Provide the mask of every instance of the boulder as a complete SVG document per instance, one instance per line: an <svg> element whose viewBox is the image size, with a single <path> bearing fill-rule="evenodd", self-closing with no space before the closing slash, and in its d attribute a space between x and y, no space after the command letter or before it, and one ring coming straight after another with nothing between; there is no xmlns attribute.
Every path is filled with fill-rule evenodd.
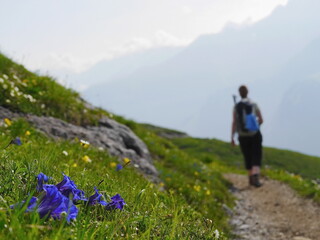
<svg viewBox="0 0 320 240"><path fill-rule="evenodd" d="M87 140L91 145L102 148L109 152L110 155L119 157L119 161L126 157L132 161L132 165L148 179L154 182L159 182L158 172L153 163L151 156L147 147L142 140L139 139L128 127L117 122L107 117L100 119L97 126L89 126L83 127L74 125L53 117L37 116L29 114L14 113L7 109L0 106L0 118L11 118L24 117L37 129L49 136L53 138L60 138L68 140L74 140L75 138Z"/></svg>

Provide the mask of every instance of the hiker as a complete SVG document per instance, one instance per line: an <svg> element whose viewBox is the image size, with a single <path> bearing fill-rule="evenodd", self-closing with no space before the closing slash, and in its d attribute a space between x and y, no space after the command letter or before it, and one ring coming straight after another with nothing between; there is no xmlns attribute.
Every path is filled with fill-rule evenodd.
<svg viewBox="0 0 320 240"><path fill-rule="evenodd" d="M234 139L236 131L238 134L238 138L241 150L244 157L245 167L248 171L249 180L249 184L256 187L260 187L262 185L259 179L261 163L262 159L262 136L260 130L260 126L263 122L261 112L256 103L252 102L248 97L248 90L246 86L243 85L239 87L239 93L241 97L241 101L237 103L235 101L235 106L233 110L232 132L231 135L231 144L235 147L235 141Z"/></svg>

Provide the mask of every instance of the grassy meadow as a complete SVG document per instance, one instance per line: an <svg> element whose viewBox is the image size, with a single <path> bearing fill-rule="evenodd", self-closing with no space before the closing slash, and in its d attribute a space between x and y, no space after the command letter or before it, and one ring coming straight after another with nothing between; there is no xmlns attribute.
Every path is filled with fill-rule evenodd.
<svg viewBox="0 0 320 240"><path fill-rule="evenodd" d="M115 170L117 164L125 165L124 159L110 156L107 152L90 145L84 147L77 138L72 141L55 140L48 138L28 124L24 119L10 119L0 120L0 239L157 239L229 239L231 236L226 209L233 207L234 200L228 189L230 184L221 176L225 172L235 172L244 174L242 157L238 148L232 148L229 143L213 139L179 138L162 138L164 131L166 136L183 134L176 131L138 123L111 114L104 110L90 107L80 98L79 94L58 84L52 77L40 76L27 70L0 53L0 105L14 111L56 117L77 125L96 124L101 115L106 115L128 126L147 144L162 181L157 185L148 181L129 164L120 171ZM50 177L49 184L56 184L63 180L63 173L70 177L79 189L83 190L88 198L94 193L94 187L98 188L105 201L110 202L112 196L119 193L126 203L123 210L116 209L111 211L100 205L88 206L82 203L76 205L79 212L76 220L68 223L63 216L59 221L52 218L40 218L36 211L26 212L27 206L11 209L12 205L40 194L36 191L37 183L36 176L41 172ZM270 177L286 182L304 196L312 198L320 202L320 191L315 179L319 178L320 166L320 159L288 151L265 148L264 157L265 169L263 173ZM20 146L11 142L18 137L22 140Z"/></svg>

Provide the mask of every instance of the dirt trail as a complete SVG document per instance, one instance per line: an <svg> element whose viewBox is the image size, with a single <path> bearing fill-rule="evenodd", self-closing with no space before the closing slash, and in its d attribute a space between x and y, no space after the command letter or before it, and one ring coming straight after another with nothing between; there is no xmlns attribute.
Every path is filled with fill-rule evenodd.
<svg viewBox="0 0 320 240"><path fill-rule="evenodd" d="M237 199L237 205L232 216L231 223L235 228L234 233L242 237L236 239L255 240L303 240L307 239L316 240L320 240L320 206L315 204L310 200L299 197L291 188L284 184L277 181L266 179L262 179L263 185L261 188L248 187L248 180L246 176L234 174L226 174L225 178L231 182L234 186L233 192Z"/></svg>

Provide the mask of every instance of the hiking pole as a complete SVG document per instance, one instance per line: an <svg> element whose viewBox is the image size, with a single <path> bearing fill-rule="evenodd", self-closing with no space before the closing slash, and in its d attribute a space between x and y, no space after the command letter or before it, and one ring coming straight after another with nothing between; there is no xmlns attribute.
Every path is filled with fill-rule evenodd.
<svg viewBox="0 0 320 240"><path fill-rule="evenodd" d="M236 95L233 95L234 104L236 105Z"/></svg>

